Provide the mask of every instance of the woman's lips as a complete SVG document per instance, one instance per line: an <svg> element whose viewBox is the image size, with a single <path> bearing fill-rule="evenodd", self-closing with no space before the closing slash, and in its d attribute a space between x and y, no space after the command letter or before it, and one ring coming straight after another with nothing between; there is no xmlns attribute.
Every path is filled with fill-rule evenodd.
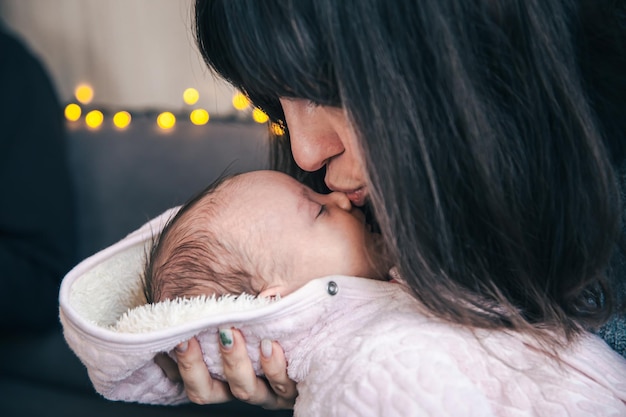
<svg viewBox="0 0 626 417"><path fill-rule="evenodd" d="M354 188L344 188L337 186L331 182L326 182L327 187L331 190L335 192L339 192L343 193L347 196L354 206L360 207L364 206L367 198L367 186L361 186Z"/></svg>
<svg viewBox="0 0 626 417"><path fill-rule="evenodd" d="M359 189L348 191L343 191L346 195L351 201L353 205L360 207L364 205L367 196L364 187L357 188Z"/></svg>

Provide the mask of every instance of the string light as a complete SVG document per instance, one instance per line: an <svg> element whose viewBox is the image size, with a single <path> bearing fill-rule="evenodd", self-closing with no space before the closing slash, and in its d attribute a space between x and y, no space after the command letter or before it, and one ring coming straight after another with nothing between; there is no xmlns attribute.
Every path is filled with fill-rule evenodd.
<svg viewBox="0 0 626 417"><path fill-rule="evenodd" d="M74 103L69 103L65 108L64 112L66 119L73 122L77 121L80 117L82 113L82 110L80 106Z"/></svg>
<svg viewBox="0 0 626 417"><path fill-rule="evenodd" d="M277 136L282 136L285 134L285 130L284 129L280 124L276 123L271 123L271 124L270 128L273 134Z"/></svg>
<svg viewBox="0 0 626 417"><path fill-rule="evenodd" d="M176 122L176 118L173 113L167 111L159 114L157 118L157 124L160 128L165 130L173 128Z"/></svg>
<svg viewBox="0 0 626 417"><path fill-rule="evenodd" d="M93 88L88 83L82 83L77 85L74 91L75 99L81 104L73 103L67 104L64 110L64 114L66 119L71 122L75 122L80 119L84 111L81 105L87 105L93 100L94 94ZM172 129L176 123L176 117L171 111L165 111L157 115L156 122L159 128L165 130ZM85 116L85 124L90 128L95 129L100 127L104 121L104 115L102 111L96 110L91 110ZM208 111L201 108L192 110L189 114L189 120L195 125L199 126L206 125L210 118ZM124 129L128 127L132 120L131 114L127 111L118 111L113 115L112 120L113 125L119 129ZM252 105L248 98L241 92L236 92L232 98L232 104L235 109L242 111L252 107ZM183 91L183 100L188 105L194 105L199 101L200 95L197 89L189 87ZM258 108L252 108L251 117L256 123L263 124L269 121L268 115ZM285 130L283 126L275 123L271 123L270 128L274 135L281 136L285 134Z"/></svg>
<svg viewBox="0 0 626 417"><path fill-rule="evenodd" d="M191 105L195 104L199 99L199 91L194 88L187 88L183 93L183 99L186 104Z"/></svg>
<svg viewBox="0 0 626 417"><path fill-rule="evenodd" d="M257 108L255 108L252 113L253 120L258 123L263 124L261 123L266 123L269 119L268 115L266 114L261 110Z"/></svg>
<svg viewBox="0 0 626 417"><path fill-rule="evenodd" d="M195 125L205 125L209 120L209 113L204 109L196 109L191 112L190 117L191 122Z"/></svg>
<svg viewBox="0 0 626 417"><path fill-rule="evenodd" d="M250 103L249 99L243 94L241 92L237 92L233 97L232 100L232 104L234 108L240 111L244 110L249 107Z"/></svg>
<svg viewBox="0 0 626 417"><path fill-rule="evenodd" d="M83 104L88 104L92 101L94 94L93 88L89 85L84 83L78 85L75 90L75 96L78 101Z"/></svg>
<svg viewBox="0 0 626 417"><path fill-rule="evenodd" d="M104 119L103 113L101 111L97 110L93 110L86 114L85 118L85 122L87 126L93 129L99 128Z"/></svg>
<svg viewBox="0 0 626 417"><path fill-rule="evenodd" d="M131 117L130 113L126 111L121 111L114 114L113 118L113 122L116 127L120 129L125 129L130 123L132 118Z"/></svg>

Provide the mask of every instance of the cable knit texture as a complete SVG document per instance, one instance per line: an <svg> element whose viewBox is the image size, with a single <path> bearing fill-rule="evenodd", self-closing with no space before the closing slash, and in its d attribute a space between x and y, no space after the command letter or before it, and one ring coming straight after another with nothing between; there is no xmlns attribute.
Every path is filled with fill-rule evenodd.
<svg viewBox="0 0 626 417"><path fill-rule="evenodd" d="M158 352L170 352L177 344L196 335L200 341L207 366L214 377L220 378L222 373L217 340L218 328L233 326L242 330L256 371L260 375L259 344L262 338L278 340L285 350L290 377L297 382L299 395L294 410L296 416L547 416L626 416L626 360L612 350L598 336L587 334L565 351L560 352L561 362L556 362L543 353L534 341L520 335L462 328L429 316L401 285L352 277L334 276L317 279L292 294L276 300L228 297L218 300L208 297L146 305L142 294L140 277L146 245L173 212L168 211L121 241L78 264L63 280L60 295L60 315L67 342L87 368L95 389L108 399L157 404L176 404L188 401L182 385L169 380L152 359ZM333 282L338 291L330 291Z"/></svg>

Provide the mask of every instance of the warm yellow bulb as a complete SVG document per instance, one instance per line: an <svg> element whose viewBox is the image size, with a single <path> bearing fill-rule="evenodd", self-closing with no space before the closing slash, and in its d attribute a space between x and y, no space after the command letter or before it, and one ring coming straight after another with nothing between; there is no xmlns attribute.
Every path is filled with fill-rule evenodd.
<svg viewBox="0 0 626 417"><path fill-rule="evenodd" d="M186 104L191 105L195 104L199 99L199 91L194 88L187 88L183 93L183 99Z"/></svg>
<svg viewBox="0 0 626 417"><path fill-rule="evenodd" d="M252 116L254 121L258 123L266 123L269 119L268 115L266 114L261 110L257 108L256 107L253 111Z"/></svg>
<svg viewBox="0 0 626 417"><path fill-rule="evenodd" d="M64 111L66 119L70 121L76 121L80 118L82 111L81 107L75 103L71 103L66 106Z"/></svg>
<svg viewBox="0 0 626 417"><path fill-rule="evenodd" d="M271 123L271 124L270 128L273 134L277 136L281 136L285 134L285 130L284 129L280 124L276 123Z"/></svg>
<svg viewBox="0 0 626 417"><path fill-rule="evenodd" d="M86 84L81 84L76 87L75 92L75 96L78 101L83 104L88 104L92 101L94 93L93 89L90 85Z"/></svg>
<svg viewBox="0 0 626 417"><path fill-rule="evenodd" d="M158 126L162 129L170 129L175 126L176 120L175 115L170 112L163 112L159 114L157 118L157 122Z"/></svg>
<svg viewBox="0 0 626 417"><path fill-rule="evenodd" d="M131 116L129 112L125 111L120 111L115 114L113 118L113 122L116 127L120 129L124 129L125 128L130 124L131 120Z"/></svg>
<svg viewBox="0 0 626 417"><path fill-rule="evenodd" d="M85 118L85 122L87 126L93 129L98 128L102 123L104 119L103 113L101 111L97 110L93 110L86 114Z"/></svg>
<svg viewBox="0 0 626 417"><path fill-rule="evenodd" d="M246 96L240 92L238 92L233 96L232 101L233 107L238 110L245 110L250 104L250 102Z"/></svg>
<svg viewBox="0 0 626 417"><path fill-rule="evenodd" d="M191 112L190 117L191 122L195 125L205 125L209 120L209 113L204 109L196 109Z"/></svg>

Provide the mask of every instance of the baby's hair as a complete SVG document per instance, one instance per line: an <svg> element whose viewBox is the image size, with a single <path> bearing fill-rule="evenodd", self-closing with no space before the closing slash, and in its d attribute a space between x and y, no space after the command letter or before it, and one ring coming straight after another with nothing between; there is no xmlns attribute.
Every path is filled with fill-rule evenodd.
<svg viewBox="0 0 626 417"><path fill-rule="evenodd" d="M237 175L221 176L201 192L186 202L174 216L170 218L161 232L155 235L147 253L143 276L145 296L148 304L178 297L190 297L204 295L216 295L248 293L255 294L252 284L253 274L242 244L230 240L224 230L217 226L221 205L220 192L225 186L236 186L234 179Z"/></svg>

